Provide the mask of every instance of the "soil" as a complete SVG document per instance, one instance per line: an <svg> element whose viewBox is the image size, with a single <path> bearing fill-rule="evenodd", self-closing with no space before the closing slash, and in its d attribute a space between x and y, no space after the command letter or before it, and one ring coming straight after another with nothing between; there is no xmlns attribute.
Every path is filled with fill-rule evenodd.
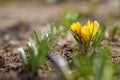
<svg viewBox="0 0 120 80"><path fill-rule="evenodd" d="M33 75L32 74L32 73L25 72L23 71L24 67L21 62L17 51L17 48L21 46L22 47L24 48L25 52L27 52L27 48L26 50L28 39L30 38L34 39L33 32L34 28L35 29L40 33L40 31L44 29L46 25L46 23L50 23L50 24L54 23L58 23L60 21L59 14L62 10L66 10L63 8L68 8L73 7L84 12L88 7L86 2L80 3L73 3L67 2L69 3L64 3L52 5L46 5L35 3L30 3L25 5L25 4L21 2L22 3L16 4L12 4L8 6L10 7L2 6L0 8L0 12L1 10L0 17L0 80L39 80L37 79L44 80L59 80L56 78L60 75L57 75L51 71L43 69L43 68L40 69L37 74ZM77 44L73 37L72 36L68 31L67 34L64 35L59 38L57 42L53 45L53 49L55 50L67 59L68 63L70 63L72 62L72 58L74 55L72 49L72 47L76 46ZM111 52L111 56L115 62L116 64L120 64L120 35L118 34L115 38L114 42L110 37L104 39L102 44L109 47ZM97 19L98 19L102 22L103 22L107 19L105 18L108 13L109 9L103 2L102 4L98 6L98 9L101 9L102 12L100 14L98 10L95 13L96 17L98 15L105 15L101 18L98 16ZM106 11L101 7L106 6ZM84 6L80 7L79 6L80 4ZM105 19L102 18L104 17Z"/></svg>

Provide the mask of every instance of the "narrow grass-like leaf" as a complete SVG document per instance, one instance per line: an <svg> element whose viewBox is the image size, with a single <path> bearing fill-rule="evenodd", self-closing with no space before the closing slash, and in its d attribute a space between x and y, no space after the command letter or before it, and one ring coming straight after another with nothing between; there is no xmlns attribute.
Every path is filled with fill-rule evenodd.
<svg viewBox="0 0 120 80"><path fill-rule="evenodd" d="M102 32L98 32L93 40L92 47L98 47L100 44L103 38L103 33Z"/></svg>
<svg viewBox="0 0 120 80"><path fill-rule="evenodd" d="M38 34L36 30L34 30L34 35L37 42L39 45L40 42Z"/></svg>
<svg viewBox="0 0 120 80"><path fill-rule="evenodd" d="M101 29L104 34L107 29L107 26L104 24L103 23L102 29Z"/></svg>
<svg viewBox="0 0 120 80"><path fill-rule="evenodd" d="M120 32L120 26L116 25L118 26L114 26L111 31L110 34L112 37L113 39L115 35L119 32Z"/></svg>
<svg viewBox="0 0 120 80"><path fill-rule="evenodd" d="M31 41L29 41L28 45L30 53L31 53L30 57L31 61L30 59L31 63L30 61L31 64L29 65L33 66L31 68L33 72L36 72L37 67L37 63L38 53L36 48L33 42Z"/></svg>
<svg viewBox="0 0 120 80"><path fill-rule="evenodd" d="M39 46L38 44L38 63L36 64L41 65L43 63L46 58L49 51L49 48L47 42L44 40L42 40L40 44Z"/></svg>
<svg viewBox="0 0 120 80"><path fill-rule="evenodd" d="M18 48L18 52L20 56L22 63L26 66L28 62L27 63L27 59L24 51L23 48Z"/></svg>
<svg viewBox="0 0 120 80"><path fill-rule="evenodd" d="M112 73L113 73L113 69L112 69L112 66L111 66L112 64L108 62L107 57L108 57L109 52L107 48L99 48L98 51L95 53L95 56L93 60L94 68L95 69L95 76L96 76L96 80L113 80L111 78L107 78L111 76L112 77L113 76ZM109 66L107 66L108 64ZM109 72L109 73L106 73ZM108 71L106 72L106 71ZM109 64L108 63L109 63ZM107 69L106 68L107 68ZM111 69L111 70L110 70Z"/></svg>
<svg viewBox="0 0 120 80"><path fill-rule="evenodd" d="M113 64L109 61L107 61L104 66L103 72L102 75L102 80L113 80L113 72L114 74Z"/></svg>
<svg viewBox="0 0 120 80"><path fill-rule="evenodd" d="M86 78L89 74L90 75L93 74L93 70L92 65L89 61L89 59L88 61L86 57L85 59L85 57L81 55L77 55L77 56L74 60L74 62L76 66L78 69L78 71L77 71L79 75L77 76L82 77Z"/></svg>

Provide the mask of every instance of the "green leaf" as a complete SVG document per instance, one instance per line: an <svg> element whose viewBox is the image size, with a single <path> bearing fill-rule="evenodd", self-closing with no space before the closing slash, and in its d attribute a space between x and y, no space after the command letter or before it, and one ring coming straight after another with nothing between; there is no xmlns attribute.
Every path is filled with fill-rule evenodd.
<svg viewBox="0 0 120 80"><path fill-rule="evenodd" d="M109 61L107 61L104 66L103 72L102 75L102 80L113 80L113 75L114 71L112 63Z"/></svg>
<svg viewBox="0 0 120 80"><path fill-rule="evenodd" d="M35 29L34 31L34 35L37 42L39 45L40 42L37 31Z"/></svg>
<svg viewBox="0 0 120 80"><path fill-rule="evenodd" d="M102 29L101 29L104 34L107 29L107 26L104 24L103 23Z"/></svg>
<svg viewBox="0 0 120 80"><path fill-rule="evenodd" d="M30 61L29 61L31 68L33 72L36 72L37 68L37 63L38 53L36 48L33 42L32 41L31 39L28 43L28 48L29 46L28 50L30 54Z"/></svg>
<svg viewBox="0 0 120 80"><path fill-rule="evenodd" d="M74 62L76 66L78 69L78 76L80 77L84 77L85 78L89 75L93 74L92 62L91 64L87 58L84 57L86 56L78 55L77 56L74 60Z"/></svg>
<svg viewBox="0 0 120 80"><path fill-rule="evenodd" d="M116 25L118 26L114 26L111 31L111 33L110 33L113 38L120 30L120 26Z"/></svg>
<svg viewBox="0 0 120 80"><path fill-rule="evenodd" d="M24 51L23 48L18 48L18 52L20 56L20 58L22 62L25 66L28 64L26 56Z"/></svg>
<svg viewBox="0 0 120 80"><path fill-rule="evenodd" d="M99 31L93 39L92 47L96 47L95 48L99 46L100 45L103 38L103 32L101 30L100 33Z"/></svg>
<svg viewBox="0 0 120 80"><path fill-rule="evenodd" d="M38 44L38 61L37 65L40 66L41 66L42 62L43 63L47 56L49 51L49 48L47 43L44 39L43 42L42 40L39 46Z"/></svg>
<svg viewBox="0 0 120 80"><path fill-rule="evenodd" d="M110 53L108 49L106 48L99 48L96 52L94 56L96 57L93 58L94 70L96 78L96 80L112 80L112 79L113 74L112 76L113 73L112 64L110 63L109 62L107 58L109 53ZM110 78L108 78L109 76ZM109 65L109 66L108 67L108 65ZM110 69L111 69L111 70L110 71ZM106 73L106 71L107 71L107 72ZM108 74L108 72L109 72L109 73ZM111 77L110 77L110 76L111 76Z"/></svg>

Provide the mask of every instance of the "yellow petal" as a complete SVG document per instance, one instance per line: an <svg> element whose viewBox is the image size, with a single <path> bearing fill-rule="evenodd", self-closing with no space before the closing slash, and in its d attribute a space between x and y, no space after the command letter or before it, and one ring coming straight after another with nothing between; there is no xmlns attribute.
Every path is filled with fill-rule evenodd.
<svg viewBox="0 0 120 80"><path fill-rule="evenodd" d="M76 33L79 34L80 30L80 23L78 22L74 23L71 25L71 30Z"/></svg>
<svg viewBox="0 0 120 80"><path fill-rule="evenodd" d="M93 35L94 29L94 27L92 21L91 24L89 28L90 30L89 29L90 33L89 31L90 35Z"/></svg>
<svg viewBox="0 0 120 80"><path fill-rule="evenodd" d="M81 27L81 29L80 33L81 31L80 35L86 43L87 41L88 43L89 39L88 34L86 28L85 27Z"/></svg>
<svg viewBox="0 0 120 80"><path fill-rule="evenodd" d="M95 36L99 29L99 23L96 21L94 21L93 26L94 26L93 37Z"/></svg>
<svg viewBox="0 0 120 80"><path fill-rule="evenodd" d="M93 24L89 19L87 23L84 27L85 27L87 31L89 36L92 35L93 31Z"/></svg>
<svg viewBox="0 0 120 80"><path fill-rule="evenodd" d="M88 28L91 24L91 21L89 19L86 25Z"/></svg>

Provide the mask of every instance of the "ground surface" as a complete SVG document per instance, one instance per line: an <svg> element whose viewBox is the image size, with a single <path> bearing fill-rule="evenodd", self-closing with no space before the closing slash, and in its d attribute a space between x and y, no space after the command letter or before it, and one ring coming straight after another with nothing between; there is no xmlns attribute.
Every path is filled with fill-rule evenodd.
<svg viewBox="0 0 120 80"><path fill-rule="evenodd" d="M58 23L60 20L60 16L59 18L60 12L61 12L66 9L77 9L83 12L87 11L88 7L89 7L88 3L84 2L68 2L57 4L51 5L50 3L49 5L42 3L28 3L18 2L20 3L15 2L15 3L4 5L0 5L0 79L7 80L28 80L33 79L33 77L29 76L26 73L26 76L20 75L24 72L20 71L22 70L22 65L20 62L19 56L18 55L17 48L21 46L25 49L26 49L26 45L28 40L30 37L33 38L33 29L37 29L38 31L38 32L43 29L45 30L46 28L46 24L50 23ZM119 34L116 38L116 41L112 41L109 39L104 40L103 43L104 44L107 46L109 45L111 52L112 56L111 56L116 62L116 63L120 64L120 38ZM104 3L97 5L97 9L94 13L94 16L98 16L94 18L97 19L102 23L107 20L106 18L108 13L111 12L111 8L109 8L109 5L107 5ZM74 44L70 41L72 40L71 37L67 37L67 34L62 40L58 40L61 45L56 46L55 49L63 53L64 56L68 56L63 52L69 51L67 53L71 53L73 52L69 50L71 49L65 45L71 45L68 43L70 43ZM45 71L39 71L39 74L43 74L43 79L46 80L50 80L50 77L49 79L50 74L49 72ZM44 74L44 72L48 72L49 76ZM48 76L48 78L44 79L45 76ZM64 42L62 41L63 39L64 41ZM92 19L94 19L93 17ZM30 72L29 74L30 75ZM26 77L27 76L27 79Z"/></svg>

